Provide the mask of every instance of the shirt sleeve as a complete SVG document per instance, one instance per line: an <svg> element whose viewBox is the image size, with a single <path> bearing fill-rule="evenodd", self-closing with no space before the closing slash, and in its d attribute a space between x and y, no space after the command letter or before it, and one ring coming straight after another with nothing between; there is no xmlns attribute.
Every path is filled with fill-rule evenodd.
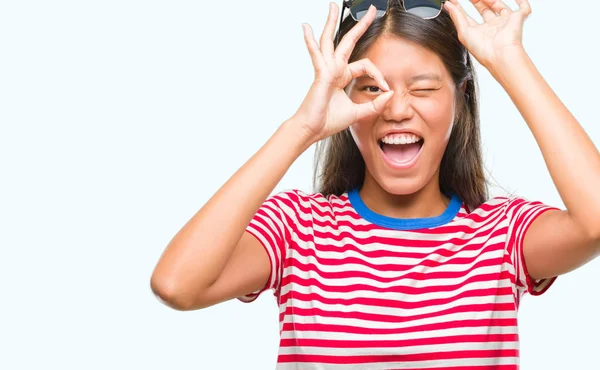
<svg viewBox="0 0 600 370"><path fill-rule="evenodd" d="M261 289L238 298L241 302L249 303L255 301L265 290L272 290L277 298L279 294L281 281L288 248L292 238L293 228L298 218L298 201L299 195L297 191L289 190L272 195L265 200L252 219L245 230L252 235L258 240L265 250L269 258L271 270L269 278L265 286Z"/></svg>
<svg viewBox="0 0 600 370"><path fill-rule="evenodd" d="M526 292L536 296L544 293L553 283L557 277L547 279L533 280L530 276L525 261L523 251L523 247L525 236L529 228L536 219L542 214L547 211L559 209L549 206L537 201L529 201L523 198L512 198L508 203L506 210L509 223L507 242L507 250L511 258L515 271L516 285L521 295Z"/></svg>

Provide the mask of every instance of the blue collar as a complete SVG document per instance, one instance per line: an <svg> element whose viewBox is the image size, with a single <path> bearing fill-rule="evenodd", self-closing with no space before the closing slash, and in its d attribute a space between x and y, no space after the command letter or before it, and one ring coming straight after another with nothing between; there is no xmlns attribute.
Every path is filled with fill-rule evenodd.
<svg viewBox="0 0 600 370"><path fill-rule="evenodd" d="M453 194L450 203L445 211L440 216L425 218L416 218L408 219L388 217L374 212L367 207L362 200L357 188L348 192L349 200L355 210L361 217L374 224L385 227L400 230L411 230L436 227L446 224L454 219L460 210L462 205L462 200L455 194Z"/></svg>

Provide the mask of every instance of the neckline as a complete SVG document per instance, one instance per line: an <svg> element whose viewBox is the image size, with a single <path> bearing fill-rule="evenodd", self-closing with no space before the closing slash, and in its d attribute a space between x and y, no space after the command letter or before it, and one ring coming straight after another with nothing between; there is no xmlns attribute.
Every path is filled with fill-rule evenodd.
<svg viewBox="0 0 600 370"><path fill-rule="evenodd" d="M361 199L358 189L354 189L348 192L348 197L351 204L355 210L361 217L374 224L381 226L398 230L412 230L436 227L446 224L454 219L462 207L462 200L456 194L452 194L451 200L445 211L439 216L424 218L409 218L411 219L389 217L377 213L368 208Z"/></svg>

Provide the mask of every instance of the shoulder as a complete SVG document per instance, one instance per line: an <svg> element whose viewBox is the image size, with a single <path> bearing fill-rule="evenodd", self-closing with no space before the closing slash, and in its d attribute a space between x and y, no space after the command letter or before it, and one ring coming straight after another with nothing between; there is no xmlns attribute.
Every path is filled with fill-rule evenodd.
<svg viewBox="0 0 600 370"><path fill-rule="evenodd" d="M348 202L348 197L347 193L338 196L333 194L327 195L320 193L314 193L308 192L298 189L284 189L286 190L281 190L271 195L270 198L281 199L292 199L297 201L306 202L331 203Z"/></svg>
<svg viewBox="0 0 600 370"><path fill-rule="evenodd" d="M348 205L349 201L347 193L339 195L329 194L331 195L325 195L321 193L314 193L308 192L298 189L287 189L276 192L269 197L267 201L270 200L282 204L293 205L298 211L307 213L311 209L320 209L344 207Z"/></svg>
<svg viewBox="0 0 600 370"><path fill-rule="evenodd" d="M536 208L544 208L548 206L541 202L516 195L498 195L490 198L475 209L472 213L489 214L496 214L501 213L505 216L509 216L527 209Z"/></svg>
<svg viewBox="0 0 600 370"><path fill-rule="evenodd" d="M477 208L469 210L471 214L476 213L474 214L493 213L505 210L508 205L513 199L512 197L500 196L496 196L488 199L483 203L478 206Z"/></svg>

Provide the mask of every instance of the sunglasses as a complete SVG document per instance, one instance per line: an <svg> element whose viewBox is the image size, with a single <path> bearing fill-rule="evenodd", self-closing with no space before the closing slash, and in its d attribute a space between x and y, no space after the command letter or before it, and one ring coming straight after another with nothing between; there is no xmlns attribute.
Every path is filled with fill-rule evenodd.
<svg viewBox="0 0 600 370"><path fill-rule="evenodd" d="M349 8L350 14L355 21L359 21L367 12L370 6L373 5L376 9L376 18L382 17L386 14L388 7L388 0L348 0L344 0L343 3L340 25L337 35L337 44L339 44L339 36L340 34L342 21L344 20L345 10ZM441 13L445 0L389 0L390 1L398 1L403 7L406 12L416 15L424 19L431 19L435 18Z"/></svg>

